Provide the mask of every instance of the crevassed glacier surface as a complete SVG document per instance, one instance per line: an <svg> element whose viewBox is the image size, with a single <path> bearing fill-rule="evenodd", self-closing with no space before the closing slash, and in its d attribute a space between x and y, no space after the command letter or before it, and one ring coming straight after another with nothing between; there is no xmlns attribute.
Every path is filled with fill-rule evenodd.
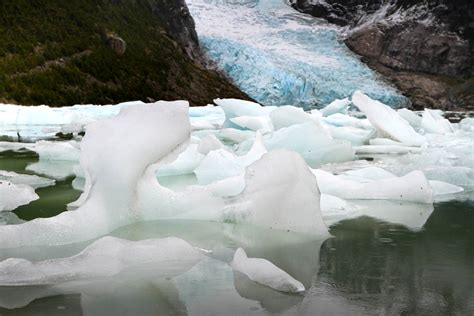
<svg viewBox="0 0 474 316"><path fill-rule="evenodd" d="M384 83L341 42L338 36L339 30L318 19L296 12L282 0L223 1L217 0L188 0L188 6L196 22L196 26L200 41L210 59L216 63L218 68L230 76L241 89L258 102L267 105L284 105L289 104L306 108L321 107L336 99L342 99L351 95L355 90L362 90L371 97L392 106L399 106L407 101L393 88Z"/></svg>

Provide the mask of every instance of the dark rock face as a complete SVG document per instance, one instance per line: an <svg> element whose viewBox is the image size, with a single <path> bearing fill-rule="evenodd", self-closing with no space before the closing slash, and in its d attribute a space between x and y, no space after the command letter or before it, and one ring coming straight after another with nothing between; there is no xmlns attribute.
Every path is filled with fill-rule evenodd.
<svg viewBox="0 0 474 316"><path fill-rule="evenodd" d="M200 52L199 47L198 36L195 30L195 24L193 19L184 0L176 0L172 1L166 0L156 0L152 1L150 0L152 10L155 15L159 18L167 32L185 51L190 57L195 58L200 57Z"/></svg>
<svg viewBox="0 0 474 316"><path fill-rule="evenodd" d="M110 47L117 55L121 56L125 54L126 50L126 42L121 38L117 35L113 33L110 33L106 34L107 41Z"/></svg>
<svg viewBox="0 0 474 316"><path fill-rule="evenodd" d="M349 48L361 56L367 64L387 77L406 95L411 99L414 108L431 107L445 109L474 109L474 90L470 90L474 73L474 1L468 0L392 0L388 1L378 0L328 0L315 3L310 0L295 0L292 5L298 10L326 19L330 22L347 27L347 36L345 41Z"/></svg>

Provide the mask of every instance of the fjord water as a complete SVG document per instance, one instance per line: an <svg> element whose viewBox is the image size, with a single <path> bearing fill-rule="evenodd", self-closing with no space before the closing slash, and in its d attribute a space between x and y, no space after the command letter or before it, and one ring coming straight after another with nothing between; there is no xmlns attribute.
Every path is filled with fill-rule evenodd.
<svg viewBox="0 0 474 316"><path fill-rule="evenodd" d="M224 72L234 80L241 90L257 101L265 105L285 105L289 104L306 108L321 107L336 99L340 99L350 96L355 90L362 90L370 96L392 106L402 106L406 100L403 96L360 61L358 57L349 51L340 37L341 30L334 26L329 25L322 20L295 11L283 0L191 0L187 2L196 23L196 27L200 41L210 59Z"/></svg>
<svg viewBox="0 0 474 316"><path fill-rule="evenodd" d="M474 233L472 225L474 221L474 204L472 191L465 201L437 203L422 229L414 231L400 225L391 224L366 217L346 220L331 227L332 238L322 240L290 232L258 228L238 224L177 220L143 222L120 228L110 235L131 240L174 236L185 239L195 246L214 250L192 269L177 277L167 280L158 279L148 270L129 275L121 275L101 281L93 281L61 287L33 286L0 287L0 315L31 314L98 314L109 315L126 310L128 314L254 315L281 314L295 315L300 314L366 315L393 314L468 315L474 307ZM304 294L286 294L272 290L250 281L237 272L233 272L229 265L234 249L244 246L249 256L265 258L273 262L303 283L307 290ZM76 199L79 192L71 187L71 179L67 179L40 193L42 205L21 207L14 213L23 220L56 215L56 210L64 210L67 203ZM12 257L23 257L35 261L75 255L93 241L65 246L0 250L0 260ZM0 170L23 171L26 165L36 162L37 156L31 152L3 154L0 159ZM172 187L184 179L167 177L166 185Z"/></svg>

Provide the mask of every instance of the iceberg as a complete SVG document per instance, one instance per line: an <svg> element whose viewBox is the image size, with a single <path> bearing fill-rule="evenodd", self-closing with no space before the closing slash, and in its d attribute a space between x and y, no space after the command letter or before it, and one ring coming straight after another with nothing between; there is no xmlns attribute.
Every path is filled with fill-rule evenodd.
<svg viewBox="0 0 474 316"><path fill-rule="evenodd" d="M245 176L245 190L228 205L224 211L224 220L229 222L244 223L284 230L322 236L329 236L328 230L322 219L319 207L319 191L316 179L311 173L301 156L293 152L285 150L275 150L266 154L259 160L248 167Z"/></svg>
<svg viewBox="0 0 474 316"><path fill-rule="evenodd" d="M344 199L365 200L396 200L420 203L433 203L433 191L424 174L420 171L414 171L402 177L389 178L367 182L359 182L351 180L342 179L328 172L321 170L312 170L318 180L319 188L322 193L339 197Z"/></svg>
<svg viewBox="0 0 474 316"><path fill-rule="evenodd" d="M355 106L366 115L372 125L377 128L377 129L381 135L387 136L394 140L413 146L420 146L426 143L426 139L415 131L411 125L405 120L394 110L388 106L378 101L372 99L359 91L356 91L352 97L352 101Z"/></svg>
<svg viewBox="0 0 474 316"><path fill-rule="evenodd" d="M16 209L17 207L28 204L33 201L39 199L39 197L31 186L24 184L15 184L11 182L4 180L0 180L0 212L5 211L11 211Z"/></svg>
<svg viewBox="0 0 474 316"><path fill-rule="evenodd" d="M265 259L255 258L248 258L245 252L242 248L236 250L231 266L234 270L242 273L247 276L251 280L279 291L294 293L306 291L304 285L300 282L296 280L287 273L279 268L269 261Z"/></svg>
<svg viewBox="0 0 474 316"><path fill-rule="evenodd" d="M39 218L23 224L0 226L1 248L20 247L26 245L52 245L65 244L90 239L109 232L113 229L137 220L140 210L135 207L136 199L136 186L148 166L173 154L178 155L174 151L189 140L190 126L188 115L188 105L186 101L167 102L161 101L154 104L127 107L117 116L88 124L86 135L81 144L81 164L86 176L85 191L81 197L83 204L73 211L67 211L52 218Z"/></svg>

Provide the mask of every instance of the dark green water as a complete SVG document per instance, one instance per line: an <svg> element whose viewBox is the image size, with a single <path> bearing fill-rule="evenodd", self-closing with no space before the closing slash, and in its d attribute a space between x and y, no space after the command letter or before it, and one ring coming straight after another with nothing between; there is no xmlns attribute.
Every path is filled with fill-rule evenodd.
<svg viewBox="0 0 474 316"><path fill-rule="evenodd" d="M164 221L140 223L121 228L111 234L132 240L173 236L185 239L196 246L213 250L213 254L184 274L169 280L155 280L152 275L139 279L117 279L99 282L82 288L73 293L60 288L36 287L0 287L0 315L179 315L183 314L204 315L251 315L272 314L295 315L473 315L474 307L474 202L439 202L422 230L415 232L398 225L382 222L366 217L344 221L330 228L333 238L325 240L312 240L295 234L248 228L230 224L183 221ZM301 295L286 295L261 286L232 271L227 264L237 246L245 246L250 256L267 258L304 283L308 291ZM22 220L53 216L64 210L66 204L76 199L81 192L72 189L70 178L51 187L37 190L41 199L15 211ZM10 153L0 155L0 169L23 172L26 165L36 161L37 157L30 152L20 154ZM35 249L35 258L43 260L49 257L71 256L91 242L70 246ZM5 250L0 250L0 261L11 255Z"/></svg>

